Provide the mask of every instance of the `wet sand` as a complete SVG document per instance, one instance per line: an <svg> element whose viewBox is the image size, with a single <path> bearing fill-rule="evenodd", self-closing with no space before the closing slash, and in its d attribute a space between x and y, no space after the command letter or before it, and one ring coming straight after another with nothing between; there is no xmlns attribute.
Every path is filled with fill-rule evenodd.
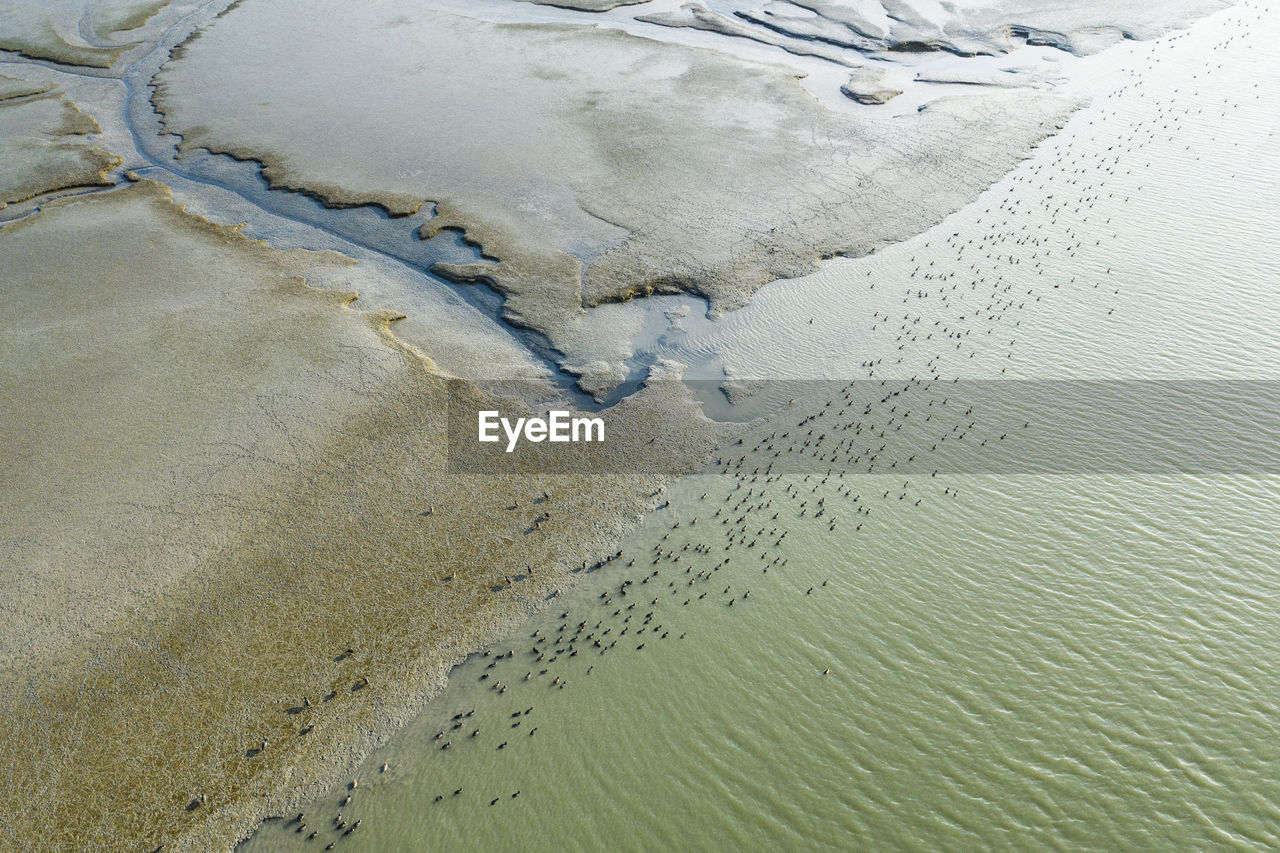
<svg viewBox="0 0 1280 853"><path fill-rule="evenodd" d="M540 604L582 560L602 560L616 539L655 498L661 475L465 476L445 469L443 426L451 385L387 330L395 315L351 310L352 293L309 290L299 272L347 262L332 254L282 253L177 210L159 185L147 183L109 194L60 201L0 233L0 258L12 274L4 293L7 330L4 482L19 509L4 519L6 607L3 705L11 724L0 761L15 807L4 822L12 834L59 848L134 846L200 849L222 846L342 773L438 690L449 667L478 644ZM610 447L637 457L660 432L693 458L710 450L718 431L687 401L657 391L628 401ZM49 386L46 376L79 377Z"/></svg>
<svg viewBox="0 0 1280 853"><path fill-rule="evenodd" d="M94 68L110 68L121 56L142 42L133 38L143 26L169 4L169 0L72 0L53 4L29 0L4 0L0 5L0 16L5 22L0 28L0 49L17 52L29 57Z"/></svg>
<svg viewBox="0 0 1280 853"><path fill-rule="evenodd" d="M86 144L84 136L101 133L101 126L61 92L45 92L54 88L52 83L26 81L0 76L0 211L10 205L56 191L113 184L106 173L121 163L121 159L95 145Z"/></svg>
<svg viewBox="0 0 1280 853"><path fill-rule="evenodd" d="M210 218L183 213L160 183L127 183L116 162L183 183L129 141L130 126L103 111L127 103L116 75L195 4L79 4L45 59L86 63L48 70L80 108L22 63L29 80L3 84L0 118L28 135L47 131L107 166L25 192L8 212L24 219L1 227L0 435L12 450L0 468L6 504L18 508L1 519L0 706L12 724L0 751L7 805L0 807L0 839L40 849L225 849L270 815L285 814L330 789L442 688L450 667L545 604L584 565L602 561L678 472L694 468L730 435L669 384L651 385L609 409L610 453L590 473L460 473L445 455L449 400L491 401L477 384L498 363L537 376L516 358L464 354L428 310L405 320L378 267L331 252L279 251L221 223L219 193L185 186ZM612 323L587 321L594 305L669 291L701 293L716 310L736 308L769 279L808 271L830 253L858 254L916 232L974 196L1055 127L1075 95L1032 91L1048 78L1029 75L1026 88L959 100L923 96L927 82L882 106L929 100L923 113L834 113L789 71L684 43L681 29L628 23L676 42L566 24L559 10L513 3L548 18L517 26L433 9L393 38L364 7L300 28L289 78L220 63L264 53L257 25L288 8L246 0L173 54L161 100L192 154L201 145L261 160L269 177L339 205L371 201L400 213L436 203L428 232L457 229L497 259L435 268L454 280L487 282L505 297L505 319L549 337L560 363L592 391L609 389L634 369ZM421 33L424 24L511 48L512 65L470 67L464 77L400 67L360 120L322 101L342 86L299 91L302 68L380 75L384 68L358 54ZM565 102L530 150L513 150L510 99L528 96L527 85ZM583 118L582 71L605 59L622 67ZM402 106L428 91L450 93L449 131ZM339 64L314 47L328 25L362 33ZM260 103L272 85L280 101L235 123L218 105ZM341 156L281 148L310 138L341 142ZM850 70L842 64L828 95L848 110L876 110L838 93ZM290 138L260 137L291 101ZM469 162L458 140L483 146L496 165ZM740 136L759 150L734 153L717 144ZM478 97L497 126L470 124ZM379 293L378 309L365 311L355 291ZM707 109L731 90L739 108ZM97 78L74 92L66 81L79 73ZM624 119L634 111L655 126L642 131ZM680 366L657 363L654 373L679 376ZM112 182L109 193L84 192L95 181ZM199 78L208 102L189 99ZM92 54L65 53L83 40Z"/></svg>
<svg viewBox="0 0 1280 853"><path fill-rule="evenodd" d="M434 203L424 237L452 228L481 248L487 260L472 264L436 264L432 271L456 281L483 283L503 294L505 320L543 334L589 391L609 390L623 378L617 364L593 364L591 341L582 341L579 318L591 306L659 293L692 292L707 298L712 314L742 306L765 283L813 271L819 259L837 254L858 255L918 232L976 195L1058 126L1076 102L1052 92L1024 89L940 99L925 110L892 117L840 113L815 102L790 71L612 29L549 23L495 23L482 16L433 7L407 17L393 1L301 13L277 2L244 2L233 7L182 45L158 76L155 102L186 151L201 148L259 162L272 186L304 190L337 205L376 203L402 215ZM276 74L251 60L269 51L281 60Z"/></svg>
<svg viewBox="0 0 1280 853"><path fill-rule="evenodd" d="M763 374L867 376L870 360L899 397L844 409L845 382L746 383L758 396L790 384L797 411L723 449L733 474L688 478L624 545L623 561L589 577L568 599L453 671L446 693L362 766L358 791L339 786L306 808L303 832L290 814L261 828L244 853L291 853L335 840L352 853L433 845L453 849L606 849L622 831L635 849L965 849L978 846L1168 849L1273 849L1278 825L1266 795L1273 783L1276 680L1265 665L1280 640L1275 631L1276 444L1267 441L1269 460L1229 451L1206 475L1119 473L1142 455L1142 441L1120 443L1121 458L1080 477L989 476L1006 445L1053 441L1069 420L1049 411L1009 424L990 403L957 406L978 378L1096 377L1118 391L1117 377L1182 378L1188 398L1220 395L1236 381L1280 376L1271 285L1277 265L1271 181L1277 174L1275 96L1254 79L1277 62L1275 23L1245 6L1156 45L1128 45L1090 108L980 199L933 230L868 258L829 262L818 275L769 290L668 354L687 361L720 349ZM1049 405L1079 412L1091 402L1039 383ZM1221 438L1186 442L1179 464L1211 461L1186 450L1217 451ZM963 378L926 389L907 380L937 369ZM876 463L910 473L867 476L865 455L886 444ZM938 452L910 438L924 414ZM1276 383L1242 381L1240 394L1259 397ZM956 455L966 446L978 455L967 470ZM1115 410L1143 412L1140 393ZM494 679L512 684L503 696L485 687Z"/></svg>

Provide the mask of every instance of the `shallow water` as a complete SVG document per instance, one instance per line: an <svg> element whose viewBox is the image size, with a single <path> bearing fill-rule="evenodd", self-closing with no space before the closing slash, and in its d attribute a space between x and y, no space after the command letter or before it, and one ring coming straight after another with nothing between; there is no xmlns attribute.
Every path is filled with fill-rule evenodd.
<svg viewBox="0 0 1280 853"><path fill-rule="evenodd" d="M1280 657L1280 479L1243 470L1207 476L832 476L815 471L771 481L714 474L686 480L626 543L623 558L595 572L493 654L463 664L431 709L367 762L355 790L344 788L307 810L306 825L269 823L243 849L288 851L335 841L345 850L775 849L928 848L1270 849L1280 845L1280 679L1272 663ZM1280 217L1277 16L1249 3L1198 23L1188 35L1126 48L1096 73L1094 104L984 197L926 234L862 260L829 262L814 277L768 286L750 306L713 323L685 323L687 333L655 336L652 352L744 375L838 377L896 376L1278 379L1276 287L1280 264L1273 223ZM564 639L534 656L535 632ZM747 445L749 470L772 457ZM829 517L813 519L814 501L826 497Z"/></svg>

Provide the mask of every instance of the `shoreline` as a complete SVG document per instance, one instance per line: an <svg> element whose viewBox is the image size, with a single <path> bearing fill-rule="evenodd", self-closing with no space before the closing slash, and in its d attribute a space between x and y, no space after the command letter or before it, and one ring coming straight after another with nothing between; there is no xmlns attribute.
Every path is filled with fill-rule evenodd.
<svg viewBox="0 0 1280 853"><path fill-rule="evenodd" d="M657 507L669 478L657 477L605 486L598 482L564 481L576 494L563 497L568 514L604 510L599 516L568 521L543 544L561 568L561 575L541 574L533 586L538 591L507 596L484 593L479 579L460 620L436 615L446 640L425 650L414 624L436 605L422 583L444 572L411 580L424 559L448 563L434 543L414 547L415 520L382 513L388 507L408 513L415 491L439 473L423 460L437 459L439 447L429 448L420 408L427 396L438 400L441 380L421 339L400 340L394 311L365 312L351 303L356 295L280 283L267 300L276 310L278 299L303 295L303 301L337 302L341 324L371 333L350 341L358 361L378 346L397 354L390 359L385 352L373 358L379 369L367 373L331 353L321 360L345 392L355 388L358 405L350 402L321 407L340 431L317 425L284 475L248 471L234 497L264 522L218 529L207 563L197 559L148 602L114 616L111 629L95 635L92 649L78 642L60 655L57 673L43 672L48 693L67 702L71 713L100 711L73 687L83 668L104 679L100 684L84 678L80 687L134 705L128 712L110 708L107 719L62 731L80 749L100 734L100 730L119 744L139 743L131 727L151 727L157 740L143 752L160 762L150 768L125 761L142 778L166 777L158 768L172 765L169 746L205 752L216 740L218 748L235 752L224 764L245 759L234 802L215 796L187 811L180 811L210 792L201 790L171 791L164 805L190 824L163 849L213 849L227 843L231 848L254 832L268 816L288 814L350 773L375 749L422 711L447 684L450 671L476 650L509 634L546 605L540 594L573 581L571 567L612 554L618 540ZM216 672L213 664L255 661L258 653L285 676L277 692L262 691L254 702L222 709L228 722L198 750L186 726L192 708L201 701L218 702L206 683L185 694L173 689L175 672ZM455 505L479 512L467 521L441 513L456 543L478 528L497 537L499 527L520 543L519 524L491 523L510 494L517 505L535 501L545 482L503 484L455 476ZM655 405L634 415L658 431L673 411L689 431L686 443L691 460L714 436L726 437L741 424L698 422L690 401L626 398ZM323 639L323 653L318 646L302 655L298 646L282 646L242 612L242 622L217 618L218 608L229 598L245 608L260 606L272 611L294 640ZM77 205L110 207L131 187L69 197L40 205L42 210L0 227L0 254L7 248L6 238L21 228L39 227L50 215ZM289 713L301 701L294 688L305 681L339 692L346 687L354 704L351 711L311 722L312 712ZM45 825L55 829L39 836L45 842L64 841L69 816L93 809L101 803L93 798L71 798L57 803ZM304 721L312 726L306 756L291 762L290 748L273 758L274 747ZM34 803L53 783L33 776L18 776L11 787ZM512 550L493 540L473 556L490 573ZM0 691L0 701L18 703L18 680L38 693L39 681L32 672L15 673L15 683ZM249 766L257 737L251 729L271 728L270 746L258 767ZM390 631L379 628L379 617L360 610L387 601L394 611ZM213 638L217 648L229 649L249 636L254 655L242 649L219 658L199 645ZM206 222L210 235L243 248L237 229ZM271 332L287 342L303 331L288 328L293 318L283 310ZM339 607L343 619L308 625L318 609ZM247 668L233 676L249 686L261 680L261 672ZM30 759L20 752L9 754L18 775L40 769L19 766ZM156 695L144 695L154 681L161 697L189 708L159 707ZM363 512L358 519L341 500L351 498L353 483ZM281 431L285 447L298 423L304 432L313 428L300 419ZM387 554L395 556L385 572L367 568ZM403 661L392 654L398 643L411 650ZM357 650L336 667L334 657L350 647ZM34 726L26 727L27 744L40 742ZM268 411L261 422L271 428L278 411ZM372 673L370 688L350 689ZM110 666L133 667L123 679ZM166 548L183 545L180 536L167 540ZM101 801L106 812L115 807L110 796ZM155 544L135 542L139 554ZM306 702L319 704L314 686ZM112 766L111 760L94 764L95 770ZM295 565L317 559L324 566ZM639 444L621 452L645 452ZM341 606L325 596L344 596ZM451 602L467 597L453 591Z"/></svg>
<svg viewBox="0 0 1280 853"><path fill-rule="evenodd" d="M344 427L314 434L319 441L275 474L254 473L260 463L214 462L236 487L220 497L200 500L190 489L210 487L180 475L170 498L124 483L103 485L156 506L142 516L130 509L126 532L149 518L145 550L91 551L90 561L134 577L146 567L132 562L193 523L218 537L212 548L155 590L92 628L92 648L73 636L53 659L28 643L40 661L8 672L2 701L19 722L4 746L9 788L28 792L23 805L41 804L10 824L23 833L70 847L97 838L165 841L167 849L202 849L245 836L269 813L320 789L426 704L453 664L530 612L583 561L602 561L643 511L656 504L664 478L659 475L532 477L447 474L440 459L445 383L418 354L387 331L394 314L363 315L347 307L355 294L309 291L295 280L277 298L312 301L318 322L338 321L373 350L374 363L341 365L355 378L379 363L383 377L345 404L321 373L298 415L315 401ZM678 444L696 459L723 429L700 417L693 403L662 391L638 394L606 413L620 426L611 430L612 451L631 457L645 452L644 436L685 426ZM155 184L143 183L113 193L52 203L16 228L30 236L60 219L104 212L113 224L72 226L84 234L137 217L187 222ZM82 769L42 789L43 768L21 758L39 750L45 719L57 719L67 741L58 758ZM199 225L225 251L251 250L269 260L279 254L223 226ZM297 426L259 438L251 456L266 461L302 438ZM130 790L128 813L106 808L89 824L83 811L123 784ZM36 565L41 551L32 546L8 571L31 567L27 585L67 580ZM84 523L53 499L43 526L53 530ZM295 418L275 403L267 421L247 413L258 430ZM528 564L540 570L511 589L489 590ZM536 499L555 516L530 537L531 514ZM480 517L490 535L470 542ZM6 228L0 239L9 251L19 244ZM498 538L523 545L520 551L497 545ZM446 509L424 518L428 502ZM306 393L290 375L291 395Z"/></svg>

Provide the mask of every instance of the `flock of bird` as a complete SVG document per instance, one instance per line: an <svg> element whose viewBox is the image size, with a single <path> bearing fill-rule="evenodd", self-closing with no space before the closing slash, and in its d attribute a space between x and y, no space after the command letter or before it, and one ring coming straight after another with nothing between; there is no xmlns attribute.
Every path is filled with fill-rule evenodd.
<svg viewBox="0 0 1280 853"><path fill-rule="evenodd" d="M765 595L821 596L827 580L813 585L788 580L788 531L798 525L820 525L842 549L856 548L856 539L885 501L911 506L961 494L944 476L949 447L979 448L1033 424L982 424L982 413L955 396L958 376L1000 377L1010 368L1024 318L1057 292L1074 289L1098 291L1084 303L1110 316L1121 289L1103 259L1111 218L1132 193L1142 192L1148 145L1175 141L1188 121L1222 121L1247 93L1216 91L1211 80L1215 64L1195 72L1196 89L1162 94L1156 86L1184 33L1155 44L1151 63L1078 120L1099 127L1050 138L1034 161L985 195L975 226L922 240L899 282L902 308L878 311L858 349L875 354L861 361L865 379L815 384L764 425L756 425L720 451L713 463L723 489L657 512L651 520L662 535L635 554L619 551L596 565L579 567L584 589L558 617L504 645L477 653L452 675L481 687L486 707L445 708L450 691L437 698L428 713L440 715L430 748L451 762L440 765L433 809L474 798L494 809L520 800L520 789L468 790L448 778L459 757L477 749L515 756L538 741L540 708L614 658L687 639L697 607L742 608ZM317 803L321 817L301 813L281 827L330 850L363 824L348 817L359 786L353 780L336 801ZM1090 265L1056 263L1086 253L1096 262L1096 276L1069 275L1062 269L1093 269ZM1249 28L1243 15L1234 34L1212 47L1221 52Z"/></svg>

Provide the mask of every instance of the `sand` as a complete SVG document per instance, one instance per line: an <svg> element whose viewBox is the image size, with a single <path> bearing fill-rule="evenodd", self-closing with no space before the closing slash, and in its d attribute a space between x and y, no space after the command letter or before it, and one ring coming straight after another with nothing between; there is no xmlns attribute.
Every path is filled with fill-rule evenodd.
<svg viewBox="0 0 1280 853"><path fill-rule="evenodd" d="M1079 55L1094 54L1124 39L1152 39L1230 4L1229 0L1160 0L1138 4L1093 1L1049 4L1040 0L1004 0L992 3L939 3L932 0L874 0L850 3L846 0L809 0L788 4L740 1L717 5L717 12L703 11L682 25L712 28L748 38L783 37L791 42L828 44L867 53L919 53L942 52L963 56L1005 54L1021 43L1045 44Z"/></svg>
<svg viewBox="0 0 1280 853"><path fill-rule="evenodd" d="M577 339L581 314L592 305L687 290L707 298L712 314L740 306L766 282L810 272L824 256L864 253L917 232L973 197L1059 124L1074 102L1043 92L983 93L936 103L926 110L881 121L829 110L804 91L793 71L608 29L562 24L497 24L427 5L410 14L390 0L359 4L327 3L303 12L277 0L244 0L188 41L159 75L156 101L185 150L203 148L261 161L272 185L306 189L336 204L378 203L403 214L431 201L438 211L425 230L459 229L496 262L435 267L446 278L486 283L504 295L506 319L544 334L570 371L584 374L593 389L616 382L618 368L590 369L595 353Z"/></svg>
<svg viewBox="0 0 1280 853"><path fill-rule="evenodd" d="M720 14L698 3L684 3L679 9L638 15L637 20L663 27L693 29L730 37L747 39L778 48L799 56L812 56L843 65L859 65L859 59L855 56L844 55L842 49L863 47L844 37L818 39L812 38L790 38L769 27L755 27L739 16Z"/></svg>
<svg viewBox="0 0 1280 853"><path fill-rule="evenodd" d="M55 201L21 222L0 229L3 315L3 485L8 511L0 522L4 600L0 699L9 727L0 750L0 778L9 794L0 810L4 847L35 838L44 849L217 849L331 783L438 690L450 665L545 599L582 561L602 558L641 512L656 501L664 476L599 470L576 475L465 475L447 470L443 432L449 395L473 395L469 385L433 374L428 358L400 343L387 329L395 314L354 310L352 293L308 289L302 276L350 263L334 253L280 252L175 208L160 185L144 183L120 191ZM701 458L722 434L667 382L611 410L611 448L622 459L641 459L658 434L657 452Z"/></svg>
<svg viewBox="0 0 1280 853"><path fill-rule="evenodd" d="M168 4L170 0L0 0L0 49L14 51L30 57L96 68L109 68L136 42L129 39L136 31Z"/></svg>
<svg viewBox="0 0 1280 853"><path fill-rule="evenodd" d="M901 94L902 90L887 86L882 83L884 75L883 70L879 69L864 68L854 72L846 83L841 86L841 92L847 97L861 104L868 105L877 105L886 103Z"/></svg>
<svg viewBox="0 0 1280 853"><path fill-rule="evenodd" d="M106 173L121 163L121 159L96 146L84 142L84 136L101 133L100 125L61 93L43 94L51 85L4 78L4 91L15 93L0 99L0 209L52 191L83 187L112 185ZM19 93L40 96L22 99Z"/></svg>
<svg viewBox="0 0 1280 853"><path fill-rule="evenodd" d="M542 5L552 6L584 12L605 12L616 8L649 2L649 0L524 0L524 2L530 2Z"/></svg>
<svg viewBox="0 0 1280 853"><path fill-rule="evenodd" d="M31 95L45 93L56 87L53 83L28 81L0 74L0 101L4 101L17 98L23 98Z"/></svg>
<svg viewBox="0 0 1280 853"><path fill-rule="evenodd" d="M471 380L538 373L507 337L491 356L472 329L476 311L433 315L430 300L400 305L417 280L378 284L387 266L328 252L280 251L178 207L158 183L88 193L122 153L130 169L143 160L118 120L97 140L96 123L53 87L4 77L0 94L0 175L27 218L0 228L0 435L9 451L0 463L0 584L0 707L9 726L0 748L0 848L225 850L269 815L285 814L327 790L439 690L452 663L503 633L572 580L571 570L606 557L638 515L661 501L661 487L727 438L674 383L654 383L605 412L611 442L573 473L549 473L535 451L502 474L493 459L446 455L449 403L522 409L481 392ZM828 64L836 72L829 99L799 70L706 48L719 35L626 19L627 30L559 23L502 24L428 5L318 3L298 12L277 0L244 0L173 53L156 98L188 151L202 146L260 160L274 185L299 187L335 205L376 203L397 214L428 206L436 214L425 230L457 229L485 251L480 263L436 267L455 280L487 283L504 296L506 319L544 334L588 390L603 392L625 379L629 320L588 323L587 314L654 293L699 293L715 313L742 306L764 282L809 271L830 254L860 254L917 232L972 198L1061 122L1074 100L1026 86L950 99L906 93L883 104L856 104L838 91L850 77L848 49L735 15L744 32L768 32L779 59ZM0 47L114 76L187 4L97 2L0 3ZM1007 11L911 15L919 4L859 3L872 46L928 36L931 52L1018 45ZM1092 5L1065 19L1028 6L1034 26L1062 30L1064 47L1081 53L1124 34L1155 32L1193 5L1169 1L1122 13L1138 19L1092 34L1072 21L1121 19ZM63 73L42 68L91 113L124 98L118 79L72 87ZM575 14L524 3L475 4L494 16ZM186 188L213 220L232 222L213 188ZM259 222L261 234L299 246L298 231ZM614 25L647 6L582 15ZM749 397L752 374L745 370L728 391ZM905 62L876 85L903 88ZM375 310L355 292L379 288ZM656 375L678 377L679 365L658 364Z"/></svg>

